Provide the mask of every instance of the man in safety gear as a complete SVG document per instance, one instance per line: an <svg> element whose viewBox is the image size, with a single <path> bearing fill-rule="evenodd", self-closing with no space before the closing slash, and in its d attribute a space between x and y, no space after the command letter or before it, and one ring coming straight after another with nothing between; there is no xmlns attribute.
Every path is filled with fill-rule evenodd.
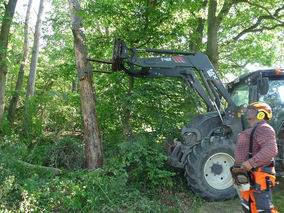
<svg viewBox="0 0 284 213"><path fill-rule="evenodd" d="M250 188L246 191L239 191L242 198L242 207L245 212L260 212L271 213L278 212L274 207L272 203L272 194L271 187L275 185L275 177L274 158L278 153L274 129L268 124L265 122L270 120L272 116L272 112L271 108L268 104L260 102L256 102L248 105L246 112L246 118L250 126L250 127L239 134L238 137L235 150L235 165L240 165L241 168L248 172L248 174L250 181Z"/></svg>

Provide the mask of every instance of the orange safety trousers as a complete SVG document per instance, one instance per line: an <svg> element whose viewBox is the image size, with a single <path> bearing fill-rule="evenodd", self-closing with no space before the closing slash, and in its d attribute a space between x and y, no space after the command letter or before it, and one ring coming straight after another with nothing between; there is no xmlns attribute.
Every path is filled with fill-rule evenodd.
<svg viewBox="0 0 284 213"><path fill-rule="evenodd" d="M278 212L274 207L272 203L272 194L271 187L275 185L275 171L274 167L266 167L264 168L259 168L252 172L253 185L249 191L240 191L240 193L242 197L242 207L245 212L250 213L256 213L260 212L267 213L278 213ZM263 171L261 170L265 170L265 172Z"/></svg>

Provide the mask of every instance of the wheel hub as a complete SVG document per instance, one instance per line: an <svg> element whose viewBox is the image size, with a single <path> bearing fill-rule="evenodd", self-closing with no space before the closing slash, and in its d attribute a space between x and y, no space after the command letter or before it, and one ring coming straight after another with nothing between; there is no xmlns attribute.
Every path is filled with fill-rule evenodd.
<svg viewBox="0 0 284 213"><path fill-rule="evenodd" d="M216 163L212 165L211 169L211 173L215 174L214 175L214 176L219 175L222 173L223 169L222 165L220 165L217 163Z"/></svg>
<svg viewBox="0 0 284 213"><path fill-rule="evenodd" d="M212 187L216 189L221 190L226 189L232 186L233 183L230 171L230 167L234 164L234 158L230 155L228 153L222 152L218 152L220 153L216 153L209 158L208 159L205 163L204 166L204 177L208 184Z"/></svg>

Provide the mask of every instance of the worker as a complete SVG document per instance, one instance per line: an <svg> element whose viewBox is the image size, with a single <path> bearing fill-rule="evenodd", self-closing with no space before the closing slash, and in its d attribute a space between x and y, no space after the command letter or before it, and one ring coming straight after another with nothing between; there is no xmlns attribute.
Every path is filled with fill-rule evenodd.
<svg viewBox="0 0 284 213"><path fill-rule="evenodd" d="M239 191L242 198L242 207L245 212L251 212L253 213L258 212L273 213L278 212L274 207L272 203L272 194L271 187L275 185L275 163L274 158L278 152L274 128L265 122L270 120L272 116L272 112L271 108L268 104L260 102L254 102L247 107L245 116L250 127L239 134L238 137L235 150L235 165L239 165L248 172L250 181L250 188L246 191Z"/></svg>

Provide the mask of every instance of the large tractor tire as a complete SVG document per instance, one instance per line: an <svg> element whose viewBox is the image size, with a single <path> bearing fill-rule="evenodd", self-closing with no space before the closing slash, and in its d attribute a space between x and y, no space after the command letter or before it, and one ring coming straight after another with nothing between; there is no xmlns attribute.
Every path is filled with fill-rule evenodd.
<svg viewBox="0 0 284 213"><path fill-rule="evenodd" d="M234 163L234 147L233 143L229 140L225 138L217 136L214 136L209 139L204 139L199 143L194 145L191 150L191 153L189 153L185 166L185 176L188 183L194 192L198 194L203 198L208 201L222 201L226 200L233 199L237 194L233 186L233 183L230 172L230 168Z"/></svg>

